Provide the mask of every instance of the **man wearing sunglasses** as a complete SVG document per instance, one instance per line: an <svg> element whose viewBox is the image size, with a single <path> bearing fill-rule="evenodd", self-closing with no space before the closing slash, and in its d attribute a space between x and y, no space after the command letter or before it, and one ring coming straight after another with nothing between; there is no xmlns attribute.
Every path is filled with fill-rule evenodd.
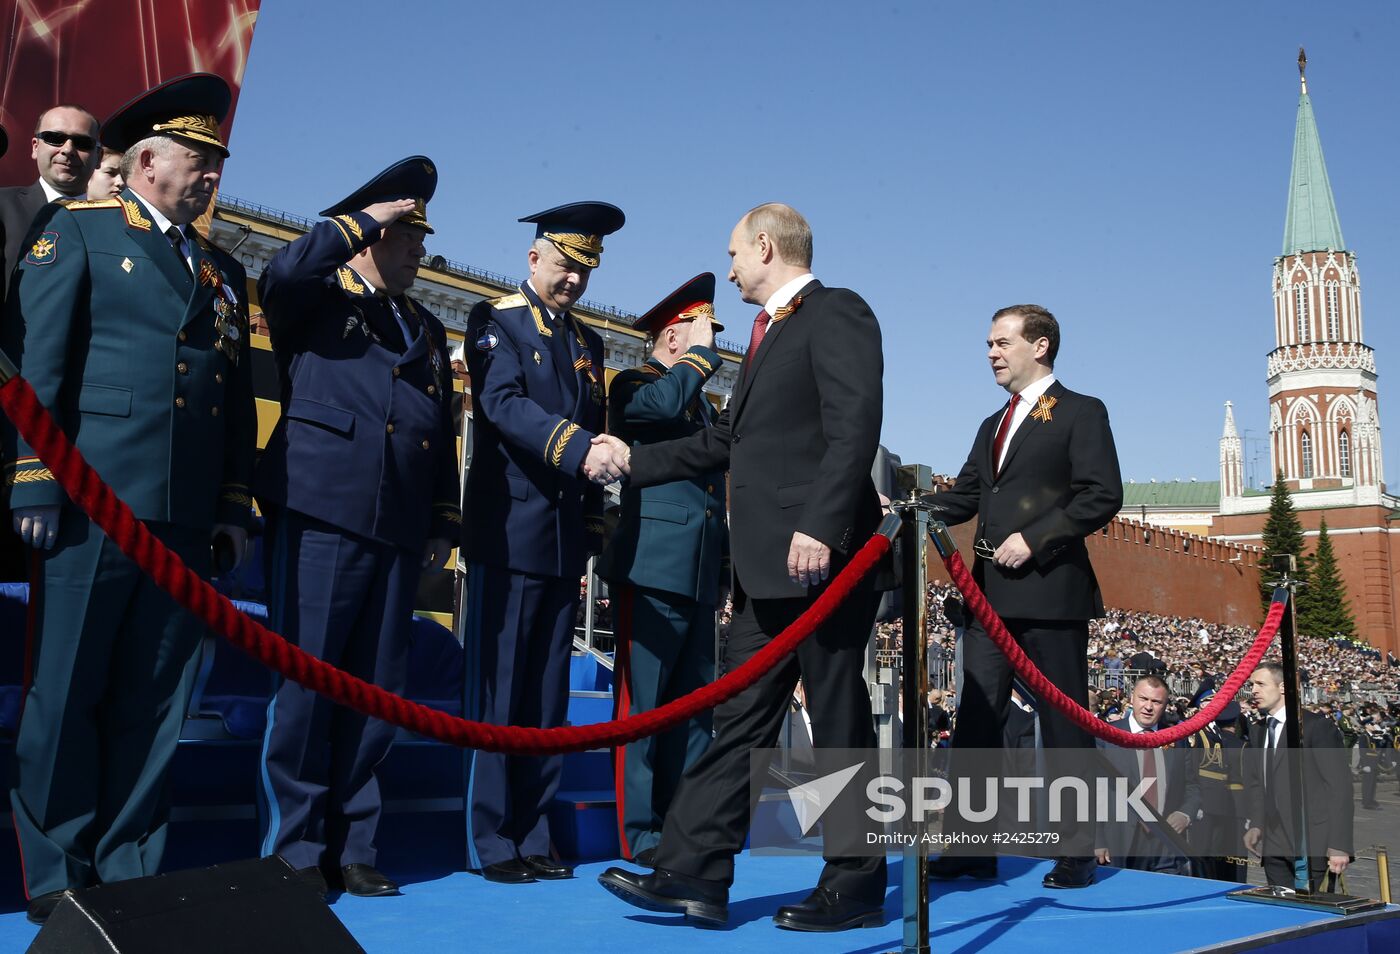
<svg viewBox="0 0 1400 954"><path fill-rule="evenodd" d="M1016 305L996 311L986 343L994 379L1012 398L983 422L952 489L933 496L934 517L952 525L976 518L973 575L992 607L1036 666L1059 688L1082 707L1088 704L1088 619L1104 616L1103 602L1084 539L1111 521L1122 504L1122 487L1117 456L1106 409L1100 400L1068 390L1053 375L1061 333L1054 315L1039 305ZM952 742L954 749L1001 749L1013 677L1009 662L974 618L966 632L959 710ZM1059 828L1063 855L1043 881L1047 888L1081 888L1094 880L1093 829ZM1093 739L1046 703L1037 707L1045 750L1093 748ZM930 866L933 877L993 880L998 876L995 857L944 856ZM974 779L972 791L983 790Z"/></svg>
<svg viewBox="0 0 1400 954"><path fill-rule="evenodd" d="M88 181L100 157L97 141L99 125L95 117L81 106L64 104L50 108L39 117L32 143L32 155L38 168L39 180L31 185L0 188L0 219L3 223L5 240L4 282L7 288L10 273L17 262L20 249L34 219L45 205L56 200L84 197Z"/></svg>

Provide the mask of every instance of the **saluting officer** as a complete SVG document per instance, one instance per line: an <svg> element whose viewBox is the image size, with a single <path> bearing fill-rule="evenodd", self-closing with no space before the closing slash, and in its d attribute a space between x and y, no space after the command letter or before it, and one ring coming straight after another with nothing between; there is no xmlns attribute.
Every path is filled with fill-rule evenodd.
<svg viewBox="0 0 1400 954"><path fill-rule="evenodd" d="M321 214L329 218L274 255L258 284L280 375L282 415L260 462L255 489L268 520L269 612L275 629L311 654L397 694L405 690L411 621L421 569L442 567L460 527L452 389L445 329L427 307L408 296L431 228L424 213L437 185L436 167L423 155L397 162ZM281 684L269 708L262 777L267 813L263 855L277 853L324 892L324 872L354 895L394 895L398 886L374 868L381 803L376 770L392 744L395 727L340 707L289 680Z"/></svg>
<svg viewBox="0 0 1400 954"><path fill-rule="evenodd" d="M566 718L572 636L586 561L602 544L602 489L588 483L615 479L623 470L610 445L590 443L605 425L602 339L571 313L603 251L602 238L623 226L623 211L605 202L564 205L520 220L538 225L528 256L530 276L517 293L477 304L469 315L466 350L476 418L463 547L469 562L465 651L469 717L496 724L556 727ZM562 757L521 757L475 752L469 768L468 850L470 866L494 882L517 883L572 877L571 869L552 860L546 811L559 785Z"/></svg>
<svg viewBox="0 0 1400 954"><path fill-rule="evenodd" d="M14 277L2 341L69 438L136 515L195 571L208 576L212 550L235 564L246 542L256 425L250 374L244 268L189 227L211 202L227 152L218 129L231 101L229 86L217 75L193 74L163 83L126 104L103 126L103 144L122 150L127 188L117 198L45 207ZM44 553L34 593L33 672L16 746L18 775L10 796L22 851L31 920L44 921L64 890L157 873L165 841L167 767L177 745L203 628L122 554L66 497L45 465L21 442L12 475L14 521L21 538Z"/></svg>
<svg viewBox="0 0 1400 954"><path fill-rule="evenodd" d="M723 470L642 489L624 488L620 521L598 564L598 574L610 582L617 643L614 683L618 716L651 710L714 680L715 614L720 595L721 565L727 552L724 474ZM715 425L719 414L701 391L723 362L713 348L715 333L723 329L714 314L715 274L707 272L687 282L633 324L653 341L652 356L640 367L623 371L613 379L609 393L609 432L631 445L682 438ZM647 866L653 860L664 819L682 773L704 750L712 737L709 711L665 733L630 743L615 762L620 838L626 855Z"/></svg>

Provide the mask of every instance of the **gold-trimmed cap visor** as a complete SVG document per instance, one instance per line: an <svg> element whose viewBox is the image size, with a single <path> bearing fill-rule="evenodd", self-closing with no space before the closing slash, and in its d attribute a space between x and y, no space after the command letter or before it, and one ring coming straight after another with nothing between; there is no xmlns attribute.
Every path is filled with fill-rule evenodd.
<svg viewBox="0 0 1400 954"><path fill-rule="evenodd" d="M105 146L123 152L142 140L154 135L171 136L213 148L226 158L230 153L222 139L219 126L227 116L232 102L232 90L223 78L211 73L192 73L169 80L140 94L115 111L101 126L100 142Z"/></svg>
<svg viewBox="0 0 1400 954"><path fill-rule="evenodd" d="M392 164L345 198L323 210L320 214L327 217L356 212L376 203L411 197L415 202L415 208L400 218L399 222L425 230L428 234L436 234L426 218L426 206L435 193L438 177L435 165L428 157L419 155L408 157Z"/></svg>
<svg viewBox="0 0 1400 954"><path fill-rule="evenodd" d="M681 320L707 320L713 323L716 332L724 330L724 325L715 320L713 303L716 286L716 275L706 271L685 283L635 321L632 326L634 330L642 331L654 337L667 326Z"/></svg>
<svg viewBox="0 0 1400 954"><path fill-rule="evenodd" d="M617 206L603 202L580 202L559 206L518 220L537 225L536 238L544 238L554 244L561 253L587 267L598 267L603 249L602 238L620 229L625 221L625 215Z"/></svg>

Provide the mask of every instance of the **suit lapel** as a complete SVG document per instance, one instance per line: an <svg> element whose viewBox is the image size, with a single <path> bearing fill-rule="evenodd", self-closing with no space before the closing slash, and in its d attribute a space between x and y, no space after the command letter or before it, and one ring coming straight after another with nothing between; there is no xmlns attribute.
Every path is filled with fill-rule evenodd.
<svg viewBox="0 0 1400 954"><path fill-rule="evenodd" d="M791 321L802 313L799 307L797 311L776 322L771 321L757 350L747 357L747 366L743 369L739 386L733 398L734 409L731 415L731 420L736 422L743 408L747 397L765 359L778 345L779 340ZM813 280L796 293L794 299L809 296L813 291L822 287L819 281Z"/></svg>
<svg viewBox="0 0 1400 954"><path fill-rule="evenodd" d="M1009 467L1014 456L1029 439L1042 428L1055 426L1054 414L1052 410L1046 412L1048 419L1043 421L1029 414L1012 435L1002 465L1003 470ZM1058 400L1066 389L1056 380L1044 393L1045 398ZM1032 408L1032 414L1037 409Z"/></svg>

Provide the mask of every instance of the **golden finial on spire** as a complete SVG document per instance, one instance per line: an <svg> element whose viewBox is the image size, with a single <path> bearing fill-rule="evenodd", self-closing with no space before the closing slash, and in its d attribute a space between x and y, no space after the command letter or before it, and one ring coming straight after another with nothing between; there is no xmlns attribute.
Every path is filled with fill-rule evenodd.
<svg viewBox="0 0 1400 954"><path fill-rule="evenodd" d="M1308 92L1306 82L1306 72L1307 60L1304 48L1300 46L1298 58L1298 66L1300 74L1302 92L1305 96Z"/></svg>

